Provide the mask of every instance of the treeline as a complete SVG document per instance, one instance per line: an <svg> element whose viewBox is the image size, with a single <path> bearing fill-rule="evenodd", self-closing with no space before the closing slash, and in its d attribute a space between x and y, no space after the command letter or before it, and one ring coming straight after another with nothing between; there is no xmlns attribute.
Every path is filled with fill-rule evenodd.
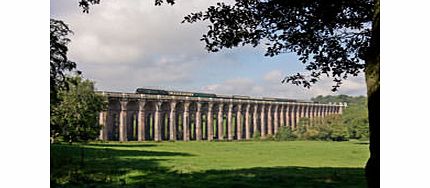
<svg viewBox="0 0 430 188"><path fill-rule="evenodd" d="M310 100L322 103L332 103L347 102L348 107L344 109L342 115L331 115L324 118L312 118L314 119L304 118L300 119L299 123L297 128L293 130L289 128L281 128L277 134L272 138L276 140L321 140L344 141L352 139L365 140L369 139L367 102L367 98L363 96L354 97L352 96L343 95L333 96L330 95L326 96L318 96Z"/></svg>

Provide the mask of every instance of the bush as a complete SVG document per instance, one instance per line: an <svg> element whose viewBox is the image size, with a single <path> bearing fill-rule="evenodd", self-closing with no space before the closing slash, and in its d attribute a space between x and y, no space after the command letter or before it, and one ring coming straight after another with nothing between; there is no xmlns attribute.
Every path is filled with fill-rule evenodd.
<svg viewBox="0 0 430 188"><path fill-rule="evenodd" d="M252 139L255 140L260 140L261 136L260 132L257 130L256 129Z"/></svg>
<svg viewBox="0 0 430 188"><path fill-rule="evenodd" d="M307 130L306 126L300 125L299 123L299 127L298 125L294 131L293 129L293 133L297 138L298 139L302 139L302 140L306 138L303 138L304 133L307 131Z"/></svg>
<svg viewBox="0 0 430 188"><path fill-rule="evenodd" d="M268 141L275 140L273 135L269 134L266 134L264 138L259 138L266 141Z"/></svg>
<svg viewBox="0 0 430 188"><path fill-rule="evenodd" d="M320 133L317 129L313 129L314 128L310 129L307 129L307 131L303 133L302 138L305 140L319 140Z"/></svg>
<svg viewBox="0 0 430 188"><path fill-rule="evenodd" d="M344 125L340 124L334 124L331 126L332 132L331 136L330 134L330 139L334 141L345 141L349 140L348 128Z"/></svg>
<svg viewBox="0 0 430 188"><path fill-rule="evenodd" d="M317 127L319 133L318 138L320 140L327 140L325 141L331 140L332 130L330 126L326 125L321 125Z"/></svg>
<svg viewBox="0 0 430 188"><path fill-rule="evenodd" d="M303 124L299 125L295 131L293 132L296 137L301 140L314 140L337 141L345 141L349 140L349 138L348 127L341 123L340 118L332 117L329 116L328 119L322 120L324 121L320 123L318 122L313 122L311 123L315 126L306 126Z"/></svg>
<svg viewBox="0 0 430 188"><path fill-rule="evenodd" d="M275 134L274 139L278 141L284 141L288 140L288 141L297 139L297 137L293 132L290 127L280 127L277 133Z"/></svg>

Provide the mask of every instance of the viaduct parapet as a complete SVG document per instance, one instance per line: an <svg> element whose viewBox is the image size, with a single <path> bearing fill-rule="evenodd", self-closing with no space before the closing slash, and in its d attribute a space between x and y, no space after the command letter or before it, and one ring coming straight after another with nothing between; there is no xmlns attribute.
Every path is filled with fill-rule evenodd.
<svg viewBox="0 0 430 188"><path fill-rule="evenodd" d="M98 92L108 97L109 104L107 110L100 113L99 123L102 127L100 135L100 140L137 141L153 140L158 141L168 140L172 141L179 140L187 141L192 140L248 140L258 134L262 137L270 137L277 133L280 127L287 127L296 128L301 117L311 118L322 117L333 114L341 114L347 103L331 104L324 104L293 100L269 98L253 98L241 96L221 96L213 97L209 96L203 97L171 95L107 92Z"/></svg>

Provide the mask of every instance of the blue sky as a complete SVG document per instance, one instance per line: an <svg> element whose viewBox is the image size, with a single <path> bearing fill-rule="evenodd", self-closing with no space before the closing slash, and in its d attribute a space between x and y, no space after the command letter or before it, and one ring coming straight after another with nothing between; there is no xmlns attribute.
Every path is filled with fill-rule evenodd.
<svg viewBox="0 0 430 188"><path fill-rule="evenodd" d="M317 95L337 94L360 95L365 95L366 91L363 75L347 80L338 93L334 93L330 91L332 83L330 79L323 79L311 89L306 89L296 86L279 83L284 76L304 71L303 65L298 62L295 54L284 54L274 57L264 57L264 46L229 49L216 53L209 53L204 50L204 44L199 40L206 31L206 23L188 24L180 24L184 16L193 11L202 10L219 1L203 1L195 0L179 1L173 6L166 5L159 7L154 6L152 0L123 0L119 1L103 0L100 5L92 6L89 14L83 14L77 4L78 0L51 0L51 18L61 19L68 23L74 32L71 38L69 57L78 63L78 69L82 71L85 77L95 81L98 90L132 92L138 87L145 87L176 90L185 90L226 94L230 95L235 94L259 97L263 96L308 99Z"/></svg>

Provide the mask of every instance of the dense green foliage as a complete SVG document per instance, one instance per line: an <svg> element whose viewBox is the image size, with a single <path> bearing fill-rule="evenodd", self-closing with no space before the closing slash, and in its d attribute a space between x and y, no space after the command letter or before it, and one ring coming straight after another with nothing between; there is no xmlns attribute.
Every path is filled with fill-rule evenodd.
<svg viewBox="0 0 430 188"><path fill-rule="evenodd" d="M319 96L311 100L314 101L323 103L334 102L338 103L339 102L347 102L348 106L344 110L341 118L338 123L347 127L350 140L351 139L365 139L365 140L369 139L369 122L368 117L367 98L363 96L359 96L355 97L344 95L332 96Z"/></svg>
<svg viewBox="0 0 430 188"><path fill-rule="evenodd" d="M349 105L355 104L366 105L366 97L362 96L352 97L353 96L343 95L329 95L325 96L319 95L316 97L311 99L312 101L322 103L327 103L331 102L333 103L337 103L341 102L341 103L345 102Z"/></svg>
<svg viewBox="0 0 430 188"><path fill-rule="evenodd" d="M318 140L341 141L352 139L369 140L369 128L366 102L366 98L362 96L357 97L353 97L345 95L341 95L337 96L319 96L311 100L323 103L333 103L346 102L348 103L348 107L344 109L342 115L330 115L323 118L313 118L312 120L308 118L301 118L298 125L297 129L293 130L287 127L281 127L273 139L278 140Z"/></svg>
<svg viewBox="0 0 430 188"><path fill-rule="evenodd" d="M56 140L71 142L92 140L98 137L101 126L98 124L99 112L106 108L107 103L107 99L103 96L96 94L94 90L94 85L91 81L82 79L81 77L76 76L74 77L65 77L70 87L59 91L58 96L60 103L51 106L51 139Z"/></svg>
<svg viewBox="0 0 430 188"><path fill-rule="evenodd" d="M289 128L285 127L280 127L278 131L274 136L274 140L283 141L291 140L295 140L297 139L297 135Z"/></svg>
<svg viewBox="0 0 430 188"><path fill-rule="evenodd" d="M248 142L163 142L159 143L149 142L136 142L122 143L114 142L85 144L87 145L70 144L51 144L51 187L63 186L68 187L220 187L365 187L365 180L363 167L369 155L367 143L359 142L335 142L301 141L283 142L269 141L265 142L255 141ZM83 166L81 164L80 151L84 147L86 157Z"/></svg>

